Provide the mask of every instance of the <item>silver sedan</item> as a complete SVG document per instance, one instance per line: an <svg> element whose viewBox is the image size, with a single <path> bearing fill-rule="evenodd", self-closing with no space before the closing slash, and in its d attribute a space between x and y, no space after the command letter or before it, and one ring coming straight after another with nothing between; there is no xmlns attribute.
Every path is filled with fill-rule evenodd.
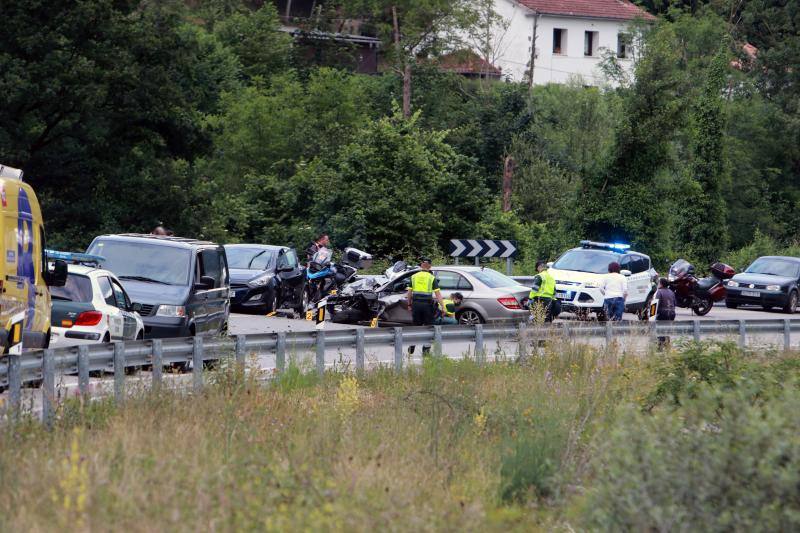
<svg viewBox="0 0 800 533"><path fill-rule="evenodd" d="M524 320L529 314L525 304L531 289L521 285L512 279L490 268L469 266L438 266L432 268L443 296L447 298L456 292L462 293L464 300L456 310L456 316L459 323L472 325L494 320L505 320L509 319ZM405 273L380 287L377 292L385 306L380 321L405 324L412 324L412 317L406 306L407 291L413 270Z"/></svg>

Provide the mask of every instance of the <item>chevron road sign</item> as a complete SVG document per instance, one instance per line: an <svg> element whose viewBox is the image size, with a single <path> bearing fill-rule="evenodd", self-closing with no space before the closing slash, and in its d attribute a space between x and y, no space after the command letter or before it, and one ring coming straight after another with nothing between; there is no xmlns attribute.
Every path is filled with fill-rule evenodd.
<svg viewBox="0 0 800 533"><path fill-rule="evenodd" d="M502 240L468 239L452 239L450 242L450 256L455 257L484 257L513 258L517 253L516 241Z"/></svg>

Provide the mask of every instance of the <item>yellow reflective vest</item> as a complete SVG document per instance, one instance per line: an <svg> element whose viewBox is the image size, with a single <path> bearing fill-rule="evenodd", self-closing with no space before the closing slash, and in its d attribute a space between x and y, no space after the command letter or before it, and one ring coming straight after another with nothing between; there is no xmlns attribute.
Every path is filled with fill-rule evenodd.
<svg viewBox="0 0 800 533"><path fill-rule="evenodd" d="M444 308L443 311L444 316L450 318L455 318L455 302L450 299L443 299Z"/></svg>
<svg viewBox="0 0 800 533"><path fill-rule="evenodd" d="M439 289L434 289L435 276L431 273L427 271L420 271L411 276L411 284L410 289L412 292L412 296L417 297L426 297L424 296L432 297L433 293Z"/></svg>
<svg viewBox="0 0 800 533"><path fill-rule="evenodd" d="M530 299L537 298L546 298L550 299L554 298L555 292L555 279L549 272L549 270L545 270L538 274L540 278L541 282L538 288L531 290L529 297Z"/></svg>

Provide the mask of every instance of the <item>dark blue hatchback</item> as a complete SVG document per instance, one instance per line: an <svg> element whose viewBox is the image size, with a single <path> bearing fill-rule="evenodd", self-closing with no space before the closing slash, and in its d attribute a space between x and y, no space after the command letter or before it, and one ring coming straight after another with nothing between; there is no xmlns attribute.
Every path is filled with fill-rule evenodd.
<svg viewBox="0 0 800 533"><path fill-rule="evenodd" d="M302 311L302 298L305 279L303 268L300 264L295 250L289 247L254 244L234 244L225 246L230 271L232 292L231 299L232 311L268 313L282 309Z"/></svg>
<svg viewBox="0 0 800 533"><path fill-rule="evenodd" d="M726 305L730 308L736 308L741 305L756 305L768 310L775 308L780 308L787 313L795 313L800 297L800 258L783 256L765 256L757 259L743 272L736 275L727 282L727 290Z"/></svg>

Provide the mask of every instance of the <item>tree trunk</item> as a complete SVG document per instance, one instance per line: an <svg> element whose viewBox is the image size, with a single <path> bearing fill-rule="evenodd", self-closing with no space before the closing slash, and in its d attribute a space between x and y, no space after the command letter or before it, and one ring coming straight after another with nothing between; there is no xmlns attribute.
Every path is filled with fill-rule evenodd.
<svg viewBox="0 0 800 533"><path fill-rule="evenodd" d="M403 114L404 118L409 118L411 115L411 80L412 76L410 64L406 64L403 73Z"/></svg>
<svg viewBox="0 0 800 533"><path fill-rule="evenodd" d="M397 57L397 61L398 71L402 71L403 85L403 96L402 101L404 118L409 118L411 115L411 65L403 55L400 37L400 32L396 6L392 5L393 28L395 49Z"/></svg>
<svg viewBox="0 0 800 533"><path fill-rule="evenodd" d="M502 208L503 212L507 212L511 211L511 201L513 186L513 175L515 168L515 161L512 156L508 155L504 161L503 184L503 199Z"/></svg>

